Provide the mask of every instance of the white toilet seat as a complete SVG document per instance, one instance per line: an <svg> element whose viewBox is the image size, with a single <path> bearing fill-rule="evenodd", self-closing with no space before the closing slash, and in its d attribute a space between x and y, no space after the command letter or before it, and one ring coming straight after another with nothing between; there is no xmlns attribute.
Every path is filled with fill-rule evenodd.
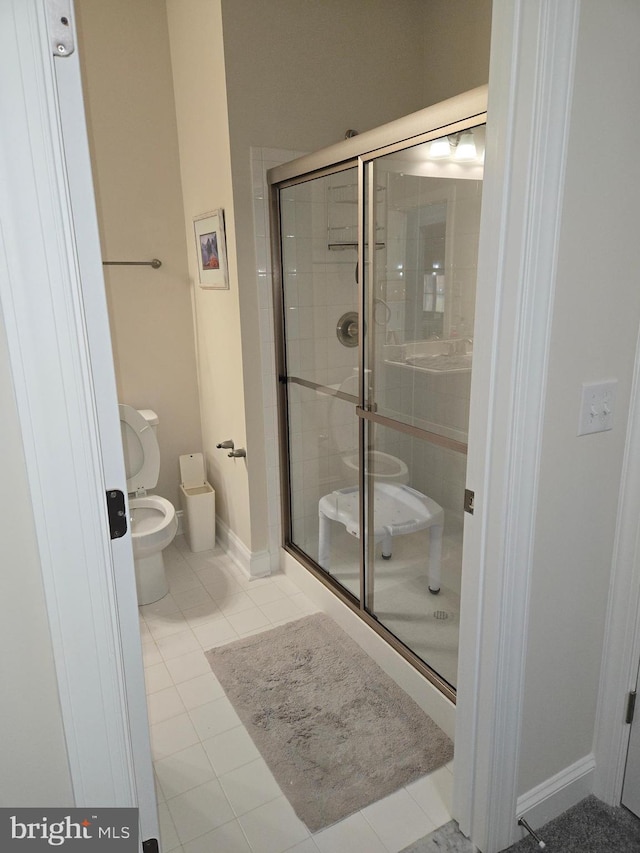
<svg viewBox="0 0 640 853"><path fill-rule="evenodd" d="M166 499L158 495L150 495L130 499L132 545L135 557L143 557L163 549L172 541L177 530L178 523L174 506Z"/></svg>
<svg viewBox="0 0 640 853"><path fill-rule="evenodd" d="M126 468L128 477L127 482L127 493L133 493L154 488L158 481L160 466L160 453L158 443L150 425L141 412L126 404L119 404L119 408Z"/></svg>
<svg viewBox="0 0 640 853"><path fill-rule="evenodd" d="M370 454L373 470L367 471L367 475L372 477L378 482L394 482L402 484L408 484L409 480L409 472L408 467L404 461L399 458L383 451L375 450L370 452ZM346 454L342 457L345 466L357 472L359 469L359 457L357 452Z"/></svg>

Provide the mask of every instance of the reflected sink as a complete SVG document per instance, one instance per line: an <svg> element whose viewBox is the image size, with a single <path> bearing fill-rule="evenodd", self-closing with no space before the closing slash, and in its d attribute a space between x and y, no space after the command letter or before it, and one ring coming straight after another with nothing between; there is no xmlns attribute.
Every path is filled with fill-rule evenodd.
<svg viewBox="0 0 640 853"><path fill-rule="evenodd" d="M406 363L415 367L427 370L440 372L463 371L470 370L472 366L472 354L439 354L437 355L421 355L411 356L406 358Z"/></svg>

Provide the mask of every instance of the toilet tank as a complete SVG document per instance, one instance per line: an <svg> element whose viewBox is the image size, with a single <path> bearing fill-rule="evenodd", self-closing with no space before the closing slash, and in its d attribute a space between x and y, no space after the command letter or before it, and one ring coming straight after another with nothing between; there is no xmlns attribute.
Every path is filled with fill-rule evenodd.
<svg viewBox="0 0 640 853"><path fill-rule="evenodd" d="M158 416L153 410L149 409L140 409L139 412L145 419L152 429L153 433L157 435L157 427L159 420Z"/></svg>

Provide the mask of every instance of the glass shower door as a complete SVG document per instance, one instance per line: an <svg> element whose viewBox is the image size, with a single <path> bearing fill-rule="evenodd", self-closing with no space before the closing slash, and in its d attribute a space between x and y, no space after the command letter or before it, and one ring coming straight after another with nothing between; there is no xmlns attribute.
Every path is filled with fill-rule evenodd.
<svg viewBox="0 0 640 853"><path fill-rule="evenodd" d="M299 173L273 184L274 222L278 223L276 300L282 333L278 335L285 546L452 700L455 696L460 610L465 480L475 301L476 261L479 232L485 125L467 127L442 138L414 144L401 142L351 160Z"/></svg>
<svg viewBox="0 0 640 853"><path fill-rule="evenodd" d="M395 151L365 163L365 194L369 235L382 235L383 249L371 255L365 269L364 303L366 308L364 355L367 380L361 417L365 420L367 521L367 546L365 572L365 604L368 612L426 663L450 688L456 686L462 560L463 515L475 297L476 263L480 216L484 127L478 127L447 143L473 142L474 159L455 159L455 152L444 164L433 141Z"/></svg>
<svg viewBox="0 0 640 853"><path fill-rule="evenodd" d="M359 602L360 594L360 553L358 536L339 520L359 516L358 459L360 426L355 410L359 401L358 364L359 316L357 271L358 221L358 172L354 167L282 187L279 192L283 324L286 374L282 379L286 395L286 419L289 496L287 507L290 542Z"/></svg>

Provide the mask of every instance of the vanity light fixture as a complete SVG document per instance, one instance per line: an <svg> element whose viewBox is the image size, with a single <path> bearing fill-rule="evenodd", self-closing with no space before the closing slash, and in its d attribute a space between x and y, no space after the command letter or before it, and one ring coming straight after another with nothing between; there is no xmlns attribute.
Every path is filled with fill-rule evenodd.
<svg viewBox="0 0 640 853"><path fill-rule="evenodd" d="M456 147L454 156L457 161L466 161L475 160L477 156L476 146L472 132L468 131L461 134L459 141Z"/></svg>
<svg viewBox="0 0 640 853"><path fill-rule="evenodd" d="M445 136L431 142L429 150L429 155L430 159L439 159L449 157L451 153L451 147L449 138Z"/></svg>

